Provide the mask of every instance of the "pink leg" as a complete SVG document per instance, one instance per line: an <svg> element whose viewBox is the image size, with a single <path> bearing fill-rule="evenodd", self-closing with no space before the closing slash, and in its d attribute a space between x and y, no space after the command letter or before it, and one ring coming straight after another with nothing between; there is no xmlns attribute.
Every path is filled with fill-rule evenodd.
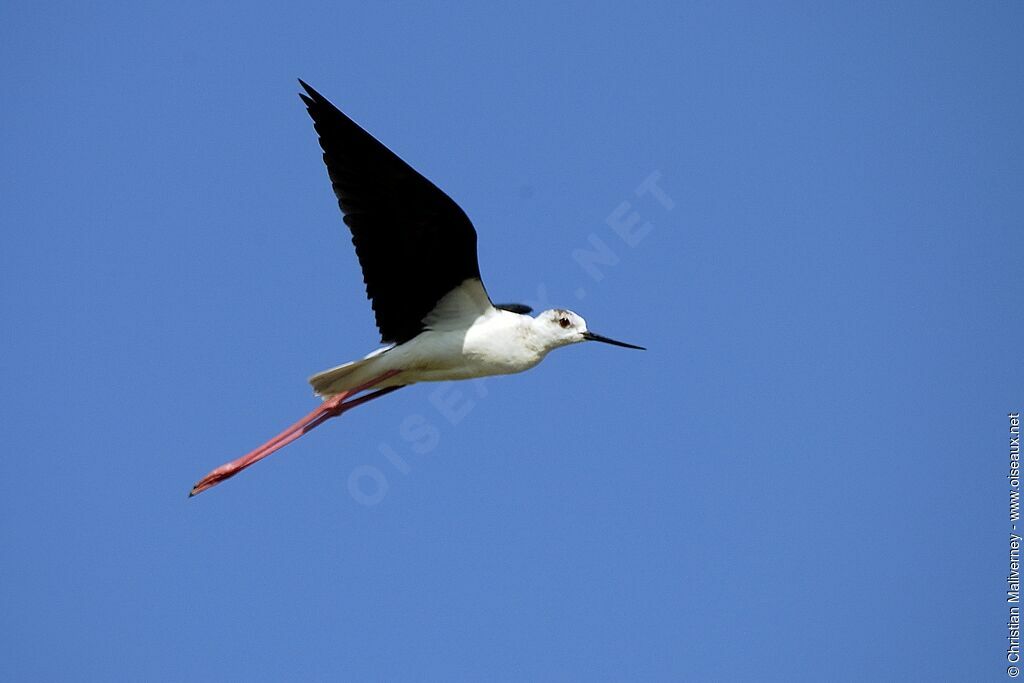
<svg viewBox="0 0 1024 683"><path fill-rule="evenodd" d="M398 389L400 386L388 387L345 402L347 398L373 387L399 373L399 370L391 370L360 386L327 399L320 406L303 418L264 444L247 454L215 469L195 484L188 497L194 496L220 483L300 437L329 419L338 416L350 409Z"/></svg>

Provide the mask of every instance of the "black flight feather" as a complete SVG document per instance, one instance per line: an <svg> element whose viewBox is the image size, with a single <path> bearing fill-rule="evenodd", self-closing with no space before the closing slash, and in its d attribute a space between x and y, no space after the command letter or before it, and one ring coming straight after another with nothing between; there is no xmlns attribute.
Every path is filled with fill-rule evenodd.
<svg viewBox="0 0 1024 683"><path fill-rule="evenodd" d="M329 176L354 244L362 270L368 297L371 301L382 342L401 344L423 332L423 319L443 296L467 279L480 277L476 246L476 231L463 210L447 195L350 119L310 86L299 80L306 93L300 95L314 123Z"/></svg>

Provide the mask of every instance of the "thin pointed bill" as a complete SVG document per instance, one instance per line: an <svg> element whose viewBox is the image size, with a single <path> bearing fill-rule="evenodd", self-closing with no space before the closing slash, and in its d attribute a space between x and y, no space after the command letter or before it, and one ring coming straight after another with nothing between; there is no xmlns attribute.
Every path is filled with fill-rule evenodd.
<svg viewBox="0 0 1024 683"><path fill-rule="evenodd" d="M627 348L641 350L646 350L646 348L619 341L588 331L583 333L583 338L590 341L596 341Z"/></svg>

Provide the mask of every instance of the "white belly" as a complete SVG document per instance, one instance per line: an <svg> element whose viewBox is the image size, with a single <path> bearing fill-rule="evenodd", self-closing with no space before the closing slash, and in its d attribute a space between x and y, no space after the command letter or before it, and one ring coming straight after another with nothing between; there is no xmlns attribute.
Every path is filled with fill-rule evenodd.
<svg viewBox="0 0 1024 683"><path fill-rule="evenodd" d="M527 316L492 309L475 320L467 327L461 324L460 329L432 329L399 346L377 351L362 359L319 373L311 379L315 391L324 398L364 384L390 371L399 373L377 384L374 389L423 382L467 379L522 372L537 365L549 351L540 346L531 333L532 319Z"/></svg>
<svg viewBox="0 0 1024 683"><path fill-rule="evenodd" d="M524 332L524 316L502 312L502 314L490 316L466 331L426 331L413 340L386 353L390 366L403 370L402 377L396 378L409 382L456 380L522 372L535 366L542 360L544 354L533 348Z"/></svg>

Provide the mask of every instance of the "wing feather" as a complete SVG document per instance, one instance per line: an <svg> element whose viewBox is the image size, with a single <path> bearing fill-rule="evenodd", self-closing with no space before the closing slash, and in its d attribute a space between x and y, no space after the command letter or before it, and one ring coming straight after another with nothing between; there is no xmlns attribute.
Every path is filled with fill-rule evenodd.
<svg viewBox="0 0 1024 683"><path fill-rule="evenodd" d="M314 123L329 176L354 244L383 343L404 343L424 330L424 319L442 297L468 279L480 277L476 246L476 231L463 210L447 195L359 126L311 87L299 80L307 94L300 94Z"/></svg>

